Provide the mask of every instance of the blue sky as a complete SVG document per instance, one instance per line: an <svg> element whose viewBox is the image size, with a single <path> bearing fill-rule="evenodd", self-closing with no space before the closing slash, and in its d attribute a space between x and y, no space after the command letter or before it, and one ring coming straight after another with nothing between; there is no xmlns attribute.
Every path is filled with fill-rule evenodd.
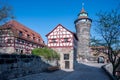
<svg viewBox="0 0 120 80"><path fill-rule="evenodd" d="M16 18L14 19L17 21L33 30L40 34L45 42L47 43L47 38L44 36L48 33L59 24L61 24L68 29L74 32L75 32L75 27L74 22L77 18L78 13L81 11L82 6L82 2L84 2L84 7L87 12L88 12L89 16L89 18L93 19L93 22L96 17L96 12L97 14L100 10L103 11L110 11L112 9L116 8L118 6L118 2L120 2L120 0L7 0L9 4L13 7L13 11ZM94 27L93 25L90 27ZM94 34L94 32L91 33Z"/></svg>

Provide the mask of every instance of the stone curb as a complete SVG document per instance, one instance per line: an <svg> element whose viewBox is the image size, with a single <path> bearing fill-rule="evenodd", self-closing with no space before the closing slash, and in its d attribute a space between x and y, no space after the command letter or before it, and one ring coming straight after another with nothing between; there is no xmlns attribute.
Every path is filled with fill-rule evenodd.
<svg viewBox="0 0 120 80"><path fill-rule="evenodd" d="M117 80L106 68L106 66L109 64L105 64L107 65L104 65L101 67L107 74L112 80Z"/></svg>

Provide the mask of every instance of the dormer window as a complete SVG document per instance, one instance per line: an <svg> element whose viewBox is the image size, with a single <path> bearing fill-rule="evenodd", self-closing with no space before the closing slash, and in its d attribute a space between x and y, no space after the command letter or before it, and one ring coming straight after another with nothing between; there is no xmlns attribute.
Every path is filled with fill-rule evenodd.
<svg viewBox="0 0 120 80"><path fill-rule="evenodd" d="M31 35L27 34L27 38L30 38L30 36Z"/></svg>
<svg viewBox="0 0 120 80"><path fill-rule="evenodd" d="M33 37L33 40L35 40L35 37Z"/></svg>
<svg viewBox="0 0 120 80"><path fill-rule="evenodd" d="M21 31L19 31L19 37L23 36L23 32Z"/></svg>

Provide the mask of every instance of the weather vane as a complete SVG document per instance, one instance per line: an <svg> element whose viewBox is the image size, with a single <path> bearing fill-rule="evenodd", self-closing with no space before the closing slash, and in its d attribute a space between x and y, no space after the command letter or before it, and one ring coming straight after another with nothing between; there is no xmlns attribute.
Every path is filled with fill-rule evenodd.
<svg viewBox="0 0 120 80"><path fill-rule="evenodd" d="M82 2L82 8L84 8L84 2Z"/></svg>

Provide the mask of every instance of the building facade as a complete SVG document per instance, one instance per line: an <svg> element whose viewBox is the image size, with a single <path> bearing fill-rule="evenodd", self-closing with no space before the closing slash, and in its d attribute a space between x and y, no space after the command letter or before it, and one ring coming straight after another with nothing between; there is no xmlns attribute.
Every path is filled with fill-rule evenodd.
<svg viewBox="0 0 120 80"><path fill-rule="evenodd" d="M46 35L46 36L48 40L47 44L48 46L49 47L53 49L59 53L60 55L60 62L59 60L60 68L63 70L67 70L72 71L74 67L74 65L73 67L75 56L75 52L73 52L77 50L74 50L78 47L77 46L75 43L77 42L77 38L75 34L75 33L72 32L67 29L60 24L58 25L50 32Z"/></svg>
<svg viewBox="0 0 120 80"><path fill-rule="evenodd" d="M96 61L99 63L101 59L103 63L108 63L109 61L107 51L108 51L106 47L104 46L92 46L90 47L91 49L90 53L92 57L92 60L93 58L95 62Z"/></svg>
<svg viewBox="0 0 120 80"><path fill-rule="evenodd" d="M14 53L27 54L31 54L31 50L35 48L40 48L45 46L44 42L40 35L32 30L21 24L14 20L12 20L8 22L1 27L0 28L0 52L3 53L10 53L8 54Z"/></svg>
<svg viewBox="0 0 120 80"><path fill-rule="evenodd" d="M90 56L90 45L89 47L90 41L90 29L92 21L89 17L88 19L88 14L84 9L83 7L82 9L78 16L78 18L79 19L75 20L74 24L75 23L76 32L78 40L77 45L78 46L77 49L77 54L78 60L87 60Z"/></svg>

